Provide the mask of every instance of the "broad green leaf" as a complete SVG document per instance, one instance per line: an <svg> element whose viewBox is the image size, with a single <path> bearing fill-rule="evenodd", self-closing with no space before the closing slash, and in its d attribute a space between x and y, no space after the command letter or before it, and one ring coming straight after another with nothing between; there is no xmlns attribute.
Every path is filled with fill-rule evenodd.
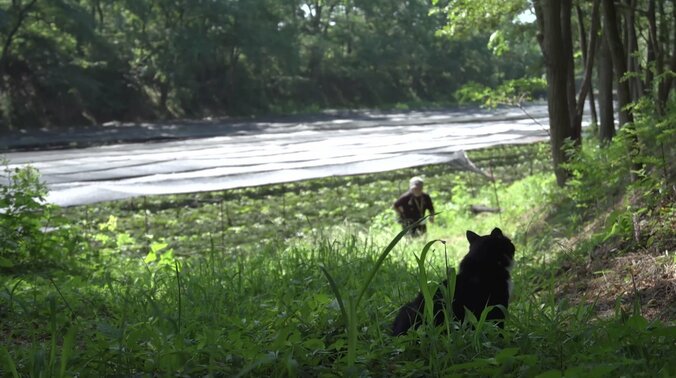
<svg viewBox="0 0 676 378"><path fill-rule="evenodd" d="M148 263L153 262L157 260L157 255L156 253L151 251L151 252L148 253L144 260L144 261L147 265Z"/></svg>

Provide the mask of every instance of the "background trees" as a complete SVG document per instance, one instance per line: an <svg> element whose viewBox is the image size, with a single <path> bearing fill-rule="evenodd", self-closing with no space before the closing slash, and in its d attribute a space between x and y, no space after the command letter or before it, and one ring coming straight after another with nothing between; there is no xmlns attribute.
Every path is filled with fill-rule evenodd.
<svg viewBox="0 0 676 378"><path fill-rule="evenodd" d="M123 0L2 0L0 4L0 76L2 129L96 124L112 120L129 120L162 117L193 117L294 111L319 108L394 105L398 103L452 102L454 90L471 81L489 86L541 70L541 61L536 50L520 46L532 45L511 41L510 58L497 57L486 47L493 29L465 33L461 37L443 38L436 33L447 23L444 12L431 12L428 0L397 2L378 0Z"/></svg>
<svg viewBox="0 0 676 378"><path fill-rule="evenodd" d="M569 156L564 149L567 139L579 147L581 140L581 118L586 97L592 87L594 58L597 53L597 45L601 46L598 78L601 115L601 138L608 142L615 134L612 88L616 87L619 127L633 123L632 105L644 98L652 100L658 113L664 113L673 86L676 67L676 16L674 2L666 0L604 0L584 1L562 0L514 0L499 2L492 0L475 1L457 0L441 1L435 2L448 17L448 23L444 30L451 35L461 33L471 25L478 25L492 29L504 29L511 19L525 14L530 7L535 12L537 23L537 37L544 59L548 84L548 98L552 154L557 181L562 186L570 175L563 168ZM635 136L630 154L635 153L640 141Z"/></svg>

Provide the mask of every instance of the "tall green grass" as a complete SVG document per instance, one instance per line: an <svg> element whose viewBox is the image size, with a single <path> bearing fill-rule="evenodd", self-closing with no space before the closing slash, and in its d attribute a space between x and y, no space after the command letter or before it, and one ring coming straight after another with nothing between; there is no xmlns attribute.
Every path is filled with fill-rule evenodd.
<svg viewBox="0 0 676 378"><path fill-rule="evenodd" d="M226 204L248 221L257 217L252 209L268 205L267 214L281 214L281 202L301 214L308 190L317 183L300 184L292 192L238 191L222 208L219 200L233 194L211 194L197 197L205 201L195 206L170 206L155 198L136 208L123 203L68 210L76 249L56 268L19 267L0 276L0 373L4 376L672 376L676 374L676 327L646 320L639 312L628 314L619 308L614 318L597 318L591 306L567 304L556 296L556 224L545 230L536 227L555 210L550 203L560 195L551 175L538 174L508 184L483 181L441 171L430 175L427 183L440 213L425 239L405 238L389 209L397 182L377 177L352 179L327 189L323 196L312 197L316 218L301 219L290 211L278 222L265 223L263 231L239 218L228 225ZM436 328L430 322L402 337L391 337L390 325L400 306L414 297L421 288L429 297L467 250L464 231L470 229L484 234L499 225L517 244L514 294L504 331L480 318ZM491 204L497 193L503 213L471 215L469 204ZM190 196L163 199L175 204L190 202ZM374 194L388 195L380 206ZM354 199L342 213L345 197ZM328 189L341 191L334 199Z"/></svg>

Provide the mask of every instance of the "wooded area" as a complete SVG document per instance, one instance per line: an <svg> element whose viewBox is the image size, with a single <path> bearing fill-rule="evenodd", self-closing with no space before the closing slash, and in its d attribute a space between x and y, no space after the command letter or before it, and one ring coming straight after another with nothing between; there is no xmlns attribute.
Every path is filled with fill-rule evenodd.
<svg viewBox="0 0 676 378"><path fill-rule="evenodd" d="M573 1L535 1L539 27L538 38L544 56L549 86L548 96L551 124L553 157L558 181L561 186L568 176L560 167L560 163L567 161L563 143L567 138L579 145L581 138L581 118L585 99L591 88L591 80L599 33L603 59L598 66L600 108L606 110L601 112L600 137L606 141L612 138L615 128L612 116L612 86L607 79L614 76L619 116L619 128L634 121L630 104L638 102L644 96L654 99L657 112L663 115L670 91L673 87L674 73L676 69L676 14L672 3L667 6L667 2L652 0L645 1L629 0L617 3L611 0L593 0L591 12L583 10L579 2L575 4L578 24L583 77L576 96L576 71L573 56L573 34L571 24ZM588 37L584 32L586 23L590 24ZM639 40L637 30L648 30L642 34ZM600 12L603 26L599 28ZM658 6L660 17L655 16Z"/></svg>
<svg viewBox="0 0 676 378"><path fill-rule="evenodd" d="M676 66L676 8L673 1L659 0L603 0L583 1L559 0L511 1L487 1L473 2L460 0L445 2L435 0L434 4L444 3L443 9L449 17L449 24L443 29L453 36L467 31L467 25L481 25L499 30L504 23L504 15L514 15L531 5L536 16L537 30L535 37L541 49L547 78L547 94L550 117L550 132L554 167L558 184L563 185L570 175L563 167L568 160L569 154L564 147L567 140L579 147L582 137L581 124L586 98L590 97L589 105L593 124L598 125L598 134L605 143L612 139L616 128L613 108L617 112L620 128L633 122L633 108L641 99L651 101L658 115L665 115L668 98L674 87ZM598 118L594 99L593 71L596 71L600 113ZM636 154L640 142L635 138L629 154ZM617 103L613 101L613 87L616 91ZM595 69L594 61L597 54L599 62Z"/></svg>
<svg viewBox="0 0 676 378"><path fill-rule="evenodd" d="M121 1L99 0L5 0L0 15L0 41L3 45L0 68L2 90L1 109L4 129L95 124L113 120L145 120L166 117L194 117L316 110L328 107L357 107L392 106L398 103L452 102L454 90L471 81L493 87L504 80L540 74L541 58L530 37L535 29L533 24L511 25L510 51L500 58L486 47L491 31L482 30L460 39L440 38L435 33L447 23L443 13L429 14L431 6L428 0L397 2L381 0L178 0L135 0Z"/></svg>

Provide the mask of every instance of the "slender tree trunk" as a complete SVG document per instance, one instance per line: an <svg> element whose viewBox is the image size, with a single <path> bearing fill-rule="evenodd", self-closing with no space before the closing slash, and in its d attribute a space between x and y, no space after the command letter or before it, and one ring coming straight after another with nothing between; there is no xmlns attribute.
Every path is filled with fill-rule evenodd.
<svg viewBox="0 0 676 378"><path fill-rule="evenodd" d="M0 135L5 135L12 131L12 117L11 110L4 107L0 111ZM0 101L11 101L11 98L8 98L9 94L4 88L8 88L5 82L5 78L0 76Z"/></svg>
<svg viewBox="0 0 676 378"><path fill-rule="evenodd" d="M598 74L599 106L600 114L599 137L603 144L609 143L615 135L614 115L613 102L613 68L608 44L604 33L599 41L600 43L598 65Z"/></svg>
<svg viewBox="0 0 676 378"><path fill-rule="evenodd" d="M619 121L620 127L630 122L633 122L633 117L627 107L631 102L631 98L628 84L626 80L622 80L627 71L626 60L626 56L619 32L617 28L618 20L616 13L615 5L613 0L603 0L604 31L608 42L613 67L617 85L618 102L619 110Z"/></svg>
<svg viewBox="0 0 676 378"><path fill-rule="evenodd" d="M572 13L572 0L561 0L561 10L560 14L561 20L561 34L563 59L565 59L566 77L566 97L568 104L568 108L570 124L570 136L577 146L581 143L581 130L578 130L575 122L576 116L576 102L575 95L576 91L574 70L575 70L573 53L572 38L572 27L571 23Z"/></svg>
<svg viewBox="0 0 676 378"><path fill-rule="evenodd" d="M229 63L228 70L227 78L228 82L228 88L226 92L226 99L228 110L232 112L236 109L238 105L235 100L238 88L237 75L237 67L239 60L239 49L236 47L232 47L230 51Z"/></svg>
<svg viewBox="0 0 676 378"><path fill-rule="evenodd" d="M654 79L655 75L660 76L663 69L663 60L660 53L660 47L658 41L657 32L656 9L655 0L649 0L647 15L649 37L647 49L647 66L645 82L644 84L645 94L649 94L653 93ZM658 102L657 107L659 113L663 114L663 107Z"/></svg>
<svg viewBox="0 0 676 378"><path fill-rule="evenodd" d="M550 136L554 169L558 185L563 186L570 174L560 166L567 161L567 156L563 149L565 140L572 137L571 129L570 108L568 98L568 60L564 57L564 52L561 20L562 10L562 0L545 1L541 0L535 0L535 6L539 29L538 38L543 54L547 71L548 91L548 104L550 127ZM563 6L570 5L570 2L564 2Z"/></svg>
<svg viewBox="0 0 676 378"><path fill-rule="evenodd" d="M633 126L633 115L627 106L631 103L631 96L627 80L623 80L627 70L626 64L627 58L617 28L618 20L613 0L603 0L604 24L607 34L616 80L618 92L618 99L620 127L628 124ZM642 165L635 158L640 152L638 137L635 133L631 135L631 140L628 152L632 162L632 166L630 174L632 182L638 181Z"/></svg>
<svg viewBox="0 0 676 378"><path fill-rule="evenodd" d="M676 72L676 6L672 6L672 16L671 18L672 22L671 31L673 34L671 38L672 45L669 49L669 29L666 25L666 20L668 19L664 14L664 4L660 3L660 9L664 26L662 27L663 32L664 48L663 52L664 56L668 56L668 50L671 49L671 59L669 65L669 70ZM659 86L658 93L658 103L666 104L669 94L672 89L673 83L676 83L672 76L668 76L663 79Z"/></svg>
<svg viewBox="0 0 676 378"><path fill-rule="evenodd" d="M104 27L104 15L103 8L100 0L96 2L97 11L99 18L99 24L101 29L105 28Z"/></svg>
<svg viewBox="0 0 676 378"><path fill-rule="evenodd" d="M629 82L629 84L632 102L638 100L641 96L643 92L642 82L639 75L640 75L641 69L638 62L638 42L635 21L636 23L635 10L637 5L635 0L627 0L627 9L625 13L625 25L627 33L627 51L628 71L631 75Z"/></svg>
<svg viewBox="0 0 676 378"><path fill-rule="evenodd" d="M599 26L599 16L600 0L594 0L591 18L590 37L588 51L582 55L585 56L585 67L584 76L579 91L574 116L573 135L581 139L581 127L585 98L591 87L593 64L597 41L597 33ZM582 23L583 19L579 18L579 22ZM581 11L577 14L580 15Z"/></svg>
<svg viewBox="0 0 676 378"><path fill-rule="evenodd" d="M584 14L581 7L579 3L577 3L576 8L579 30L580 44L582 52L583 57L583 61L587 62L587 53L588 47L585 28L584 18ZM593 124L598 125L599 122L597 113L595 97L593 89L593 81L590 81L588 94L589 96L589 103L592 122ZM596 54L597 47L594 50L594 54ZM592 16L593 19L593 13Z"/></svg>
<svg viewBox="0 0 676 378"><path fill-rule="evenodd" d="M160 94L159 103L160 110L163 117L167 117L170 113L167 105L168 101L169 88L169 84L166 79L161 79L158 84Z"/></svg>
<svg viewBox="0 0 676 378"><path fill-rule="evenodd" d="M596 96L594 93L593 79L591 82L590 80L589 97L589 104L591 116L592 123L598 127L599 121L597 108L596 101Z"/></svg>

